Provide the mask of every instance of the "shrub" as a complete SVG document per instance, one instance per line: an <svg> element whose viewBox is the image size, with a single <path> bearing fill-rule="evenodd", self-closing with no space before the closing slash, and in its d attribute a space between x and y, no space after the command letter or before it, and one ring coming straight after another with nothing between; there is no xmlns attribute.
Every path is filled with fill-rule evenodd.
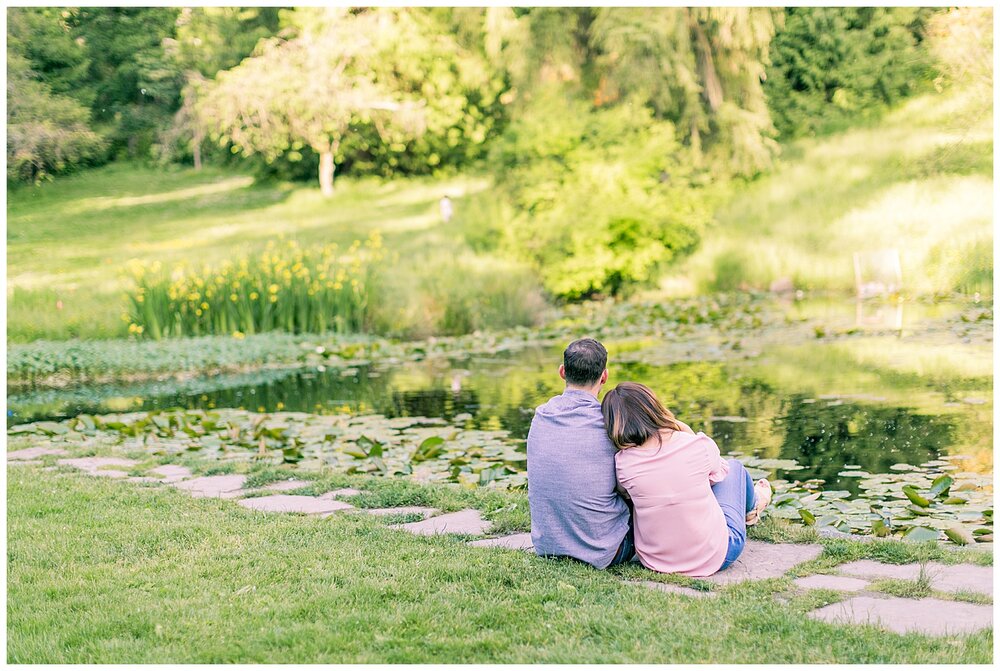
<svg viewBox="0 0 1000 671"><path fill-rule="evenodd" d="M520 263L473 255L455 256L453 252L438 251L414 256L404 268L398 266L381 290L374 317L376 330L385 334L414 338L436 335L459 335L481 330L536 325L545 304L537 278L527 267Z"/></svg>
<svg viewBox="0 0 1000 671"><path fill-rule="evenodd" d="M75 100L67 96L55 94L28 69L27 60L8 52L7 109L7 180L34 183L79 165L84 165L103 156L106 141L88 127L90 113Z"/></svg>
<svg viewBox="0 0 1000 671"><path fill-rule="evenodd" d="M921 46L924 25L934 9L906 7L791 7L785 9L784 28L778 31L771 43L771 62L764 87L773 120L783 139L831 132L877 116L889 106L928 87L933 77L932 58Z"/></svg>
<svg viewBox="0 0 1000 671"><path fill-rule="evenodd" d="M648 110L635 104L591 111L590 106L552 93L539 97L532 111L511 125L495 149L492 162L499 182L509 195L517 214L507 223L502 246L513 256L537 266L545 288L560 298L577 299L598 294L619 294L653 281L664 264L696 247L701 229L708 218L707 206L692 185L692 170L670 124L654 120Z"/></svg>

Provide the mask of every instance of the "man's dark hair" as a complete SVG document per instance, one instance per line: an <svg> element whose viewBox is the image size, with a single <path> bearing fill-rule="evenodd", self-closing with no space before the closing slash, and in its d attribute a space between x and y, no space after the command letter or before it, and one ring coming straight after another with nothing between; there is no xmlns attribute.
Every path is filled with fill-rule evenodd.
<svg viewBox="0 0 1000 671"><path fill-rule="evenodd" d="M567 383L579 386L589 386L595 384L601 376L607 365L607 352L604 346L596 340L591 338L583 338L571 342L564 352L564 359L565 379Z"/></svg>

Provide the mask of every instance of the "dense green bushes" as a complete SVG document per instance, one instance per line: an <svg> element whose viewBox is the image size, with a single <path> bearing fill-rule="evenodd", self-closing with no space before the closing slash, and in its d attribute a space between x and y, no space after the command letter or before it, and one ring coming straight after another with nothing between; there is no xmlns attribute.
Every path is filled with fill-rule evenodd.
<svg viewBox="0 0 1000 671"><path fill-rule="evenodd" d="M31 71L27 60L15 54L9 54L7 62L7 180L15 182L35 183L76 166L84 165L102 158L106 143L103 137L92 131L88 125L90 118L89 111L71 97L53 92L50 86L39 80L37 73Z"/></svg>
<svg viewBox="0 0 1000 671"><path fill-rule="evenodd" d="M393 266L395 271L384 275L373 316L375 331L382 334L412 338L428 337L434 335L459 335L483 330L536 325L546 305L536 275L523 264L485 255L477 255L443 249L416 254Z"/></svg>
<svg viewBox="0 0 1000 671"><path fill-rule="evenodd" d="M497 244L503 250L536 266L547 291L562 298L574 299L599 294L617 294L655 279L662 265L694 248L709 214L697 189L688 155L676 140L671 123L654 120L647 108L627 105L590 111L587 104L551 92L538 98L530 112L513 122L496 146L490 161L500 185L509 195L515 211Z"/></svg>
<svg viewBox="0 0 1000 671"><path fill-rule="evenodd" d="M893 103L929 87L933 76L933 57L921 46L925 23L936 9L909 7L790 7L785 10L784 27L777 33L771 44L771 63L764 86L772 118L783 139L838 130L865 120L874 119Z"/></svg>

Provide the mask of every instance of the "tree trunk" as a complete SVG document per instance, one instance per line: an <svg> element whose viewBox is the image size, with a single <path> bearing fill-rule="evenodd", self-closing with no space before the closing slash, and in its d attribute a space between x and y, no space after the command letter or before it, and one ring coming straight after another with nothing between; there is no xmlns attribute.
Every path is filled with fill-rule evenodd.
<svg viewBox="0 0 1000 671"><path fill-rule="evenodd" d="M203 139L201 133L196 133L193 142L193 158L195 170L202 170L202 165L201 144Z"/></svg>
<svg viewBox="0 0 1000 671"><path fill-rule="evenodd" d="M711 45L704 31L696 19L692 17L689 24L694 36L698 66L702 80L703 94L712 112L717 112L722 104L724 95L721 82L714 63Z"/></svg>
<svg viewBox="0 0 1000 671"><path fill-rule="evenodd" d="M333 149L328 149L320 153L319 178L322 195L326 198L332 197L335 188L333 184L335 169Z"/></svg>

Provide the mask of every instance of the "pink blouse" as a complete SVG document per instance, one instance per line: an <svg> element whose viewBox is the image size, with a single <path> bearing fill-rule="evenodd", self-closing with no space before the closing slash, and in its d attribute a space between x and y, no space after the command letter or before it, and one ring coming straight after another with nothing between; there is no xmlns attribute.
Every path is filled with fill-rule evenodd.
<svg viewBox="0 0 1000 671"><path fill-rule="evenodd" d="M641 446L627 448L616 453L616 467L619 484L627 491L634 505L635 547L641 563L649 569L664 573L677 573L693 577L709 576L720 569L727 553L729 533L722 510L711 490L711 485L724 479L730 470L715 442L704 433L664 432L662 447L653 439Z"/></svg>

